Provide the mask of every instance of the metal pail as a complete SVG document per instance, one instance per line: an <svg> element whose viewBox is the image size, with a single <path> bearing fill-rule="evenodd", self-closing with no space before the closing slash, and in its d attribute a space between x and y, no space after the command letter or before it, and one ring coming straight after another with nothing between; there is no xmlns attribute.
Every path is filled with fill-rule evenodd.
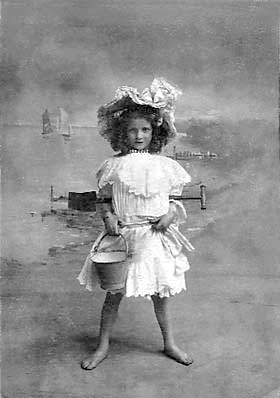
<svg viewBox="0 0 280 398"><path fill-rule="evenodd" d="M118 250L108 251L100 249L99 250L100 244L105 237L110 234L105 234L101 239L95 249L95 252L91 258L97 271L100 283L101 288L107 290L114 290L121 289L125 286L127 274L127 264L126 262L128 254L128 249L126 240L122 234L117 235L122 237L124 244L124 250Z"/></svg>

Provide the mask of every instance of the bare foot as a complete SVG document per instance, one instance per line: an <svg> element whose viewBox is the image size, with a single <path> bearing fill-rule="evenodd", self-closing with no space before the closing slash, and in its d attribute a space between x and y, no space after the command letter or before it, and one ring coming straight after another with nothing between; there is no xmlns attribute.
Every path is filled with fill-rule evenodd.
<svg viewBox="0 0 280 398"><path fill-rule="evenodd" d="M98 366L106 357L108 353L108 349L102 349L98 348L94 353L85 359L81 362L81 367L85 370L92 370Z"/></svg>
<svg viewBox="0 0 280 398"><path fill-rule="evenodd" d="M163 352L164 352L164 354L182 364L188 366L192 364L193 362L193 358L191 357L186 353L175 345L172 346L166 347L165 348Z"/></svg>

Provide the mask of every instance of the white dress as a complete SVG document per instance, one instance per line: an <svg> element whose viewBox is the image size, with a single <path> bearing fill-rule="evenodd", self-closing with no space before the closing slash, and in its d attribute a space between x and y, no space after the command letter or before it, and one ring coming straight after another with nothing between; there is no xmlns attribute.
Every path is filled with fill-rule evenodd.
<svg viewBox="0 0 280 398"><path fill-rule="evenodd" d="M121 290L125 296L140 296L149 297L156 293L163 297L168 297L186 289L184 273L189 269L189 263L186 254L186 250L190 251L194 249L190 243L179 231L177 227L179 223L185 222L187 216L183 205L177 201L173 201L177 207L177 218L176 223L172 224L165 233L159 232L152 229L151 221L155 221L169 210L170 195L181 195L183 186L191 181L191 177L178 163L170 158L155 154L143 153L132 153L127 155L109 158L102 164L97 173L98 187L102 193L110 186L112 194L112 203L114 211L121 223L121 232L128 244L128 271L125 288ZM86 286L87 290L92 290L98 279L93 264L91 260L96 246L105 233L105 230L95 242L78 277L81 284ZM106 248L115 249L123 247L122 238L109 237Z"/></svg>

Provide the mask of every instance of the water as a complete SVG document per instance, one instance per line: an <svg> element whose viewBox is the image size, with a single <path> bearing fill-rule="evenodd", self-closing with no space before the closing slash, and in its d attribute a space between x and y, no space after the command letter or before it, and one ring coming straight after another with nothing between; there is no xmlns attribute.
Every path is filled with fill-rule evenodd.
<svg viewBox="0 0 280 398"><path fill-rule="evenodd" d="M3 150L3 157L2 162L3 166L2 225L2 256L24 261L46 260L48 253L48 249L55 245L64 245L70 242L80 242L86 238L86 232L73 230L66 227L65 223L53 216L49 216L42 219L41 212L50 210L50 185L54 186L55 195L62 195L71 191L88 191L96 189L95 173L99 164L112 153L110 148L94 128L75 128L72 140L65 141L63 137L55 133L44 138L40 133L40 128L32 127L4 127L2 136ZM66 203L62 206L67 207Z"/></svg>

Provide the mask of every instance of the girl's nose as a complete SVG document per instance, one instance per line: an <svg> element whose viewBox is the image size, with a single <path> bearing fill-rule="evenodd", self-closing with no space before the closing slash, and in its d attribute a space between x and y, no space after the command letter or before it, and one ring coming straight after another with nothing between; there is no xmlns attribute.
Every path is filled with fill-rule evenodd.
<svg viewBox="0 0 280 398"><path fill-rule="evenodd" d="M138 129L136 133L136 137L138 138L142 138L143 134L143 133L142 129Z"/></svg>

